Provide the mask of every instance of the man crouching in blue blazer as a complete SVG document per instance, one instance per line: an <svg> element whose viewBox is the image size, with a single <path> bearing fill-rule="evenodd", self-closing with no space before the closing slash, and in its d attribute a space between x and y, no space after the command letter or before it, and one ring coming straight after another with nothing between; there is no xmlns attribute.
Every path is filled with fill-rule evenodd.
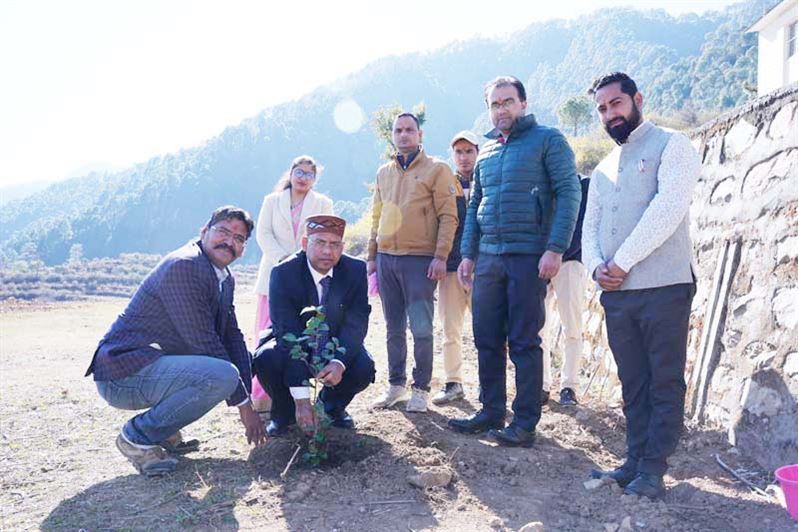
<svg viewBox="0 0 798 532"><path fill-rule="evenodd" d="M289 332L298 337L302 336L308 316L302 312L308 307L322 305L325 309L329 335L338 339L345 352L339 352L315 377L325 385L319 396L334 427L353 430L355 424L346 409L356 394L374 382L375 366L363 343L368 329L368 321L371 308L368 302L366 264L362 260L343 254L345 221L333 215L316 215L306 219L301 251L273 268L270 280L269 310L272 322L272 332L257 350L253 364L256 373L272 399L271 421L267 428L269 436L277 436L285 432L289 425L296 423L304 430L312 431L314 421L307 382L312 376L305 361L292 358L290 352L292 345L283 339Z"/></svg>

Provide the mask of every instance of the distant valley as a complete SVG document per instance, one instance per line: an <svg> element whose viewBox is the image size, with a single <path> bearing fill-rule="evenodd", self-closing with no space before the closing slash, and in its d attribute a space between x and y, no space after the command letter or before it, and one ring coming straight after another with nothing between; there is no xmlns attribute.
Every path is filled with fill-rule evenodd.
<svg viewBox="0 0 798 532"><path fill-rule="evenodd" d="M409 108L422 100L426 105L425 146L430 153L447 157L447 141L456 130L471 128L482 132L488 125L481 93L484 82L499 74L514 74L526 82L531 111L545 124L557 125L556 108L570 96L581 94L596 75L613 70L625 70L636 78L646 96L647 110L668 116L680 112L721 111L738 105L755 96L750 90L756 82L756 38L744 30L776 1L754 0L731 6L722 11L674 18L664 12L627 9L604 10L572 21L552 21L534 24L504 40L481 39L458 42L432 52L382 59L329 85L304 95L299 86L296 100L271 107L197 146L154 158L123 171L95 172L52 184L19 200L9 191L0 211L0 262L6 267L24 256L34 256L49 264L63 263L78 243L85 258L116 256L128 252L163 253L181 244L197 230L214 207L227 203L239 204L257 215L263 195L269 192L294 155L310 153L328 169L316 187L336 199L338 212L353 221L367 208L367 188L384 152L367 120L377 108L396 103ZM335 111L344 102L350 109L355 102L366 119L358 129L357 117L344 116L336 126ZM245 259L252 263L260 257L255 245Z"/></svg>

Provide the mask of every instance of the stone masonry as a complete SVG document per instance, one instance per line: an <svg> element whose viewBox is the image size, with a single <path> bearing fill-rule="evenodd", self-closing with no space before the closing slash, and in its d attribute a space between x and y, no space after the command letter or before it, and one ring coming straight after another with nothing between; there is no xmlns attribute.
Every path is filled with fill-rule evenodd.
<svg viewBox="0 0 798 532"><path fill-rule="evenodd" d="M798 463L798 245L798 85L793 85L744 105L693 131L691 137L703 161L703 173L696 189L691 212L691 235L695 248L695 269L699 286L693 305L686 377L688 382L687 417L708 427L726 431L732 444L770 471L784 464ZM606 339L602 310L596 292L590 287L585 317L584 396L620 403L620 388ZM560 351L560 338L544 338L544 343Z"/></svg>

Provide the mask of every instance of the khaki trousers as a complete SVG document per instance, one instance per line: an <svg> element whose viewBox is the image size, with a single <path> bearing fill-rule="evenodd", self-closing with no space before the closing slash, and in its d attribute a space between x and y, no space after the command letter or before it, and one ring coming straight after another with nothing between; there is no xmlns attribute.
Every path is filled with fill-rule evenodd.
<svg viewBox="0 0 798 532"><path fill-rule="evenodd" d="M444 340L443 351L446 382L462 383L462 337L465 309L471 310L471 294L462 287L458 281L456 272L447 272L446 278L438 283L438 310L444 333Z"/></svg>
<svg viewBox="0 0 798 532"><path fill-rule="evenodd" d="M579 366L581 361L583 346L583 313L587 275L584 265L580 261L572 260L563 263L557 275L552 279L546 299L546 323L541 335L544 340L543 351L543 390L551 390L552 379L551 370L551 350L556 345L561 325L564 339L563 359L561 371L561 382L560 389L570 388L577 392L579 383ZM554 319L555 306L558 311L560 320Z"/></svg>

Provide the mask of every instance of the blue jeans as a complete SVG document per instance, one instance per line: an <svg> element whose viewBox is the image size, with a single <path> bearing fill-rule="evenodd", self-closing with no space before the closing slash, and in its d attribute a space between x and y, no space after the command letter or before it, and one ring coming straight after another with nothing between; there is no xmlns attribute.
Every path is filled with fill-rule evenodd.
<svg viewBox="0 0 798 532"><path fill-rule="evenodd" d="M144 445L154 445L164 440L182 428L202 417L217 404L231 396L236 389L240 380L238 369L230 362L205 355L164 355L151 364L146 366L133 375L122 379L96 382L100 396L115 408L130 410L150 409L130 419L124 426L122 430L126 438L133 443Z"/></svg>
<svg viewBox="0 0 798 532"><path fill-rule="evenodd" d="M413 387L429 391L433 364L433 335L434 293L438 281L427 279L427 268L434 257L420 256L395 256L383 253L377 253L378 283L387 331L387 350L389 366L389 384L405 386L406 382L406 370L407 348L406 333L408 320L413 339L414 347L413 352L415 364L413 371Z"/></svg>

